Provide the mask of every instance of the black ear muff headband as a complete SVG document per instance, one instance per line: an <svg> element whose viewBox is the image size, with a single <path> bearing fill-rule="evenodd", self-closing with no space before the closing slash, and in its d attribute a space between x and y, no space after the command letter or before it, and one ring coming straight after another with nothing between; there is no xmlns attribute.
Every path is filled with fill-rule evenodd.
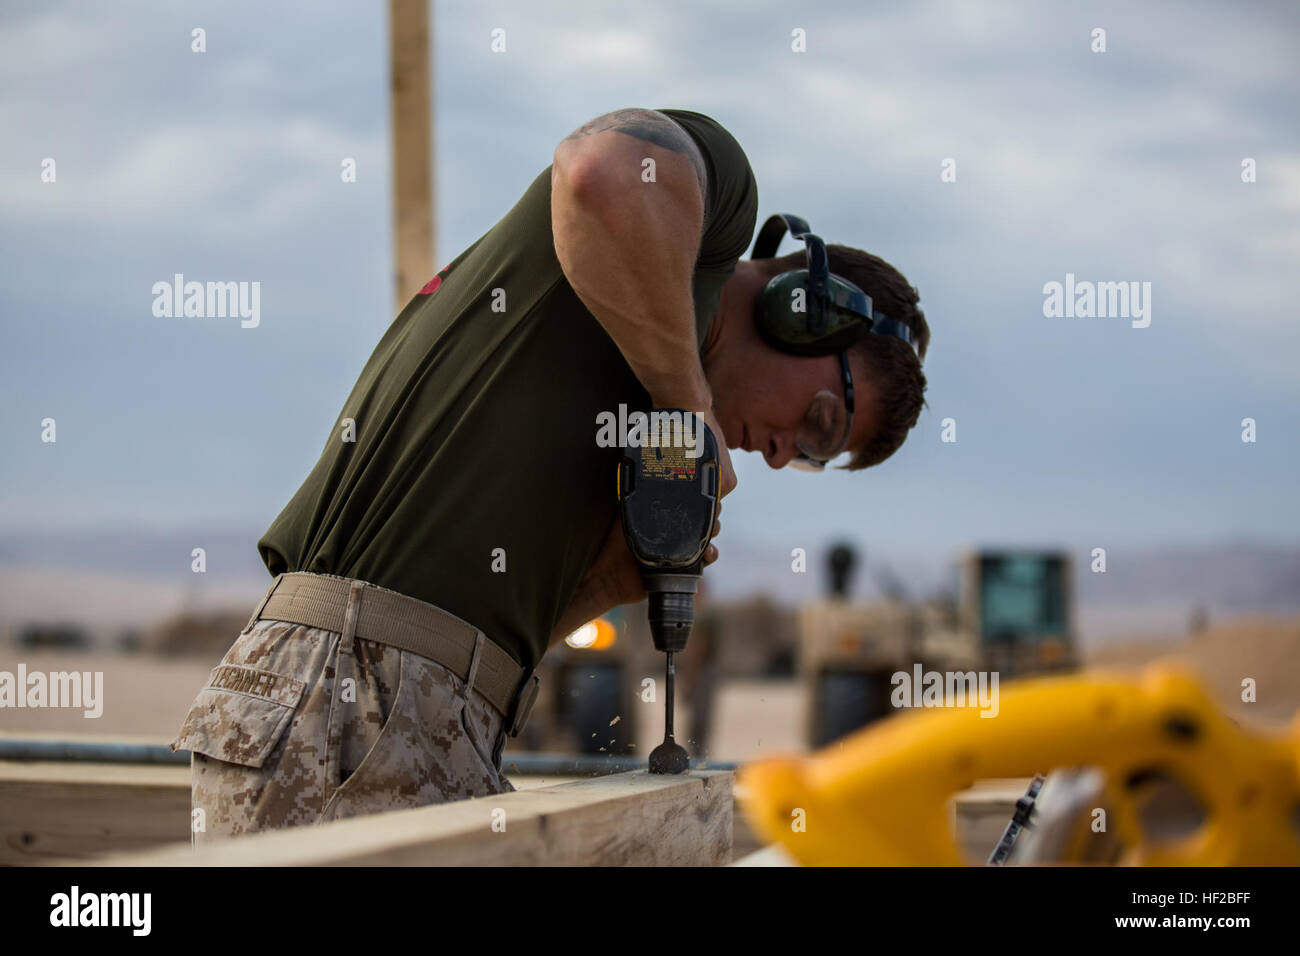
<svg viewBox="0 0 1300 956"><path fill-rule="evenodd" d="M807 255L807 269L787 271L773 277L761 292L756 307L756 324L764 340L779 350L798 355L820 355L841 352L867 333L897 336L914 348L911 329L905 324L874 311L871 298L858 285L830 272L828 255L824 240L811 232L807 221L790 213L770 216L756 237L751 259L773 258L787 229L793 238L804 241Z"/></svg>

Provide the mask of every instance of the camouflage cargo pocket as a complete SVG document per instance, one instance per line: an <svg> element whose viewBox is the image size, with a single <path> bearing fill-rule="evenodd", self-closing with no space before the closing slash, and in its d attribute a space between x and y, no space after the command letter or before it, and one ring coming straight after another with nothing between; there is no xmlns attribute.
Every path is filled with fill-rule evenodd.
<svg viewBox="0 0 1300 956"><path fill-rule="evenodd" d="M198 694L171 749L188 750L218 760L260 769L288 727L305 688L304 681L288 676L241 665L223 664L213 669L208 683Z"/></svg>

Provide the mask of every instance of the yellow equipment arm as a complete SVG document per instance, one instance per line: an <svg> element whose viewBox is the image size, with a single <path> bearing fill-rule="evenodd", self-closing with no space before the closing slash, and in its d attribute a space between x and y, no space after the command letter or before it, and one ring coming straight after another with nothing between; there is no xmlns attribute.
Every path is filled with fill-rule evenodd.
<svg viewBox="0 0 1300 956"><path fill-rule="evenodd" d="M1300 712L1285 734L1264 735L1245 731L1219 711L1188 673L1157 665L1138 676L1100 674L1032 679L1011 684L1002 691L996 716L984 719L977 708L949 707L900 713L862 730L807 758L766 759L742 768L738 781L744 814L765 842L781 844L797 861L810 865L959 865L965 863L949 825L947 799L980 778L1029 777L1059 767L1095 766L1106 773L1107 822L1126 850L1122 863L1137 865L1300 865ZM1126 782L1152 770L1172 776L1190 790L1205 808L1205 821L1197 831L1174 842L1154 842L1144 837Z"/></svg>

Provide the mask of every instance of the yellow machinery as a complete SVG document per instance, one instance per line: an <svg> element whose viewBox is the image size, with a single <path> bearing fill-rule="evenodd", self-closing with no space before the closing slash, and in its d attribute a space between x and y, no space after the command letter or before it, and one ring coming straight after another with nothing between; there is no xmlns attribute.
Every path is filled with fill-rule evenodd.
<svg viewBox="0 0 1300 956"><path fill-rule="evenodd" d="M778 844L806 865L959 865L965 862L953 839L948 799L980 779L1032 776L1056 768L1098 768L1106 777L1097 807L1085 807L1088 821L1105 820L1105 832L1097 838L1119 841L1122 865L1300 865L1300 831L1295 820L1300 802L1300 712L1285 734L1266 735L1245 730L1220 712L1190 675L1169 666L1154 665L1141 675L1094 674L1026 679L1003 687L995 717L973 707L945 707L899 712L807 758L767 759L742 768L739 779L742 806L751 825L765 842ZM1152 832L1138 798L1139 783L1156 774L1175 780L1205 810L1200 827L1173 839ZM1076 840L1071 863L1087 858Z"/></svg>

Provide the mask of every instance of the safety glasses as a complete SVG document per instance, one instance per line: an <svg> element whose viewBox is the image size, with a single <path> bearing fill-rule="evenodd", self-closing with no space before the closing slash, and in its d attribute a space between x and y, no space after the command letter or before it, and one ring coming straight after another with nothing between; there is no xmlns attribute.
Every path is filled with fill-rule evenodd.
<svg viewBox="0 0 1300 956"><path fill-rule="evenodd" d="M843 400L829 390L823 389L814 396L796 437L796 446L800 453L788 463L790 467L807 472L822 472L826 464L844 451L851 432L854 409L854 389L847 353L842 350L839 354L844 392Z"/></svg>

